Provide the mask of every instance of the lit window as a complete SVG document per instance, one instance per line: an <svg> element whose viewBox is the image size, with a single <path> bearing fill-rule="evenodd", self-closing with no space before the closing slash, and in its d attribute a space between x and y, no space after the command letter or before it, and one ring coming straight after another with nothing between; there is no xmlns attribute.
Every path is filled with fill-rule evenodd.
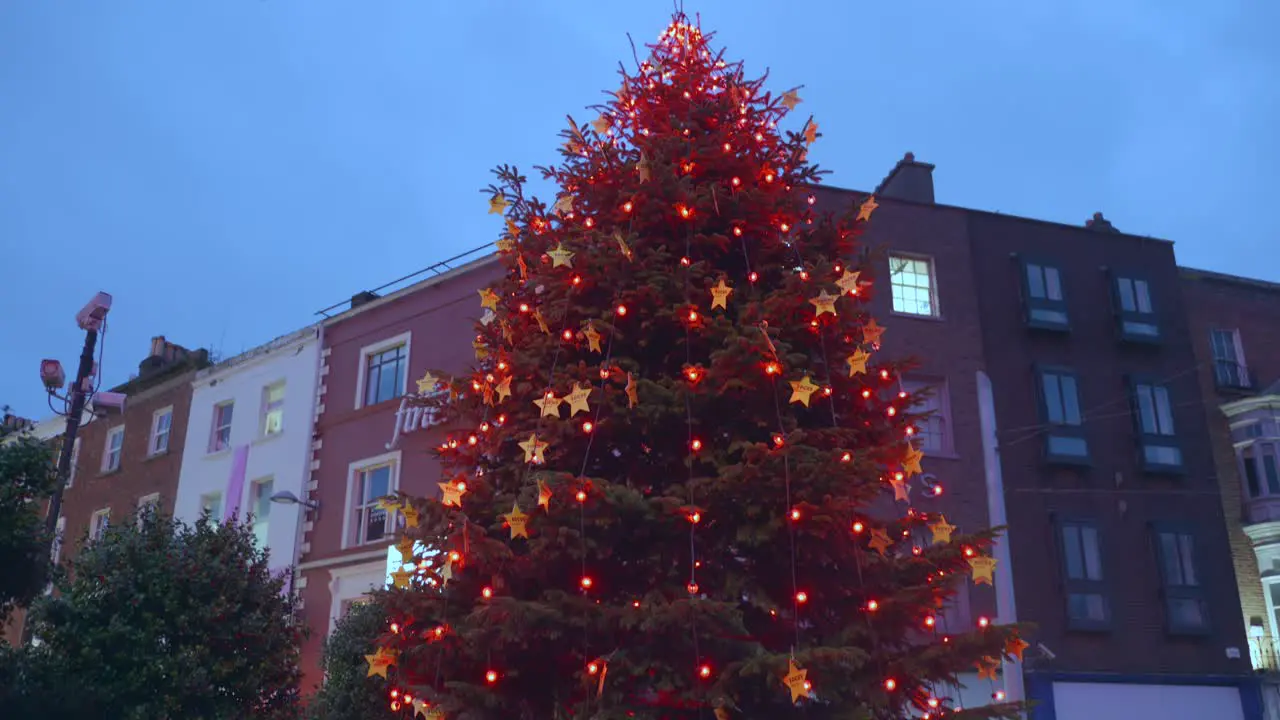
<svg viewBox="0 0 1280 720"><path fill-rule="evenodd" d="M215 524L219 523L222 518L222 495L219 491L202 495L200 499L200 508L202 514L206 514L211 522Z"/></svg>
<svg viewBox="0 0 1280 720"><path fill-rule="evenodd" d="M270 499L273 492L273 478L267 478L253 482L251 495L253 518L253 530L258 548L264 550L267 546L270 510L272 504Z"/></svg>
<svg viewBox="0 0 1280 720"><path fill-rule="evenodd" d="M901 388L913 396L912 412L923 416L914 418L917 431L915 436L918 448L928 453L952 453L948 395L945 381L932 382L914 379L903 379Z"/></svg>
<svg viewBox="0 0 1280 720"><path fill-rule="evenodd" d="M1097 526L1090 522L1068 521L1060 524L1068 621L1071 627L1079 629L1098 629L1106 626L1109 620L1109 604L1104 581L1100 543L1100 534Z"/></svg>
<svg viewBox="0 0 1280 720"><path fill-rule="evenodd" d="M366 362L365 387L365 405L372 405L398 397L403 394L404 390L407 358L405 345L400 345L386 350L368 355Z"/></svg>
<svg viewBox="0 0 1280 720"><path fill-rule="evenodd" d="M1070 462L1086 461L1089 454L1088 445L1084 430L1076 377L1068 371L1052 369L1040 371L1041 396L1043 405L1044 419L1049 427L1045 436L1047 454L1050 460Z"/></svg>
<svg viewBox="0 0 1280 720"><path fill-rule="evenodd" d="M1249 377L1244 358L1239 330L1212 330L1210 339L1214 364L1215 380L1220 387L1249 388Z"/></svg>
<svg viewBox="0 0 1280 720"><path fill-rule="evenodd" d="M281 382L268 386L264 391L263 436L270 436L280 433L282 429L284 406L285 384Z"/></svg>
<svg viewBox="0 0 1280 720"><path fill-rule="evenodd" d="M1152 302L1149 283L1145 280L1131 278L1119 277L1115 279L1116 301L1118 306L1121 334L1126 339L1151 341L1159 338L1159 329Z"/></svg>
<svg viewBox="0 0 1280 720"><path fill-rule="evenodd" d="M103 458L102 469L103 472L112 472L120 469L121 461L124 432L124 426L117 426L109 430L107 434L105 450Z"/></svg>
<svg viewBox="0 0 1280 720"><path fill-rule="evenodd" d="M1197 572L1194 539L1191 534L1177 530L1156 528L1156 547L1161 571L1166 617L1169 630L1173 632L1204 632L1208 627L1208 614L1203 587Z"/></svg>
<svg viewBox="0 0 1280 720"><path fill-rule="evenodd" d="M1024 267L1027 292L1026 312L1028 324L1034 327L1054 329L1064 329L1069 326L1068 315L1062 288L1060 271L1055 267L1027 262Z"/></svg>
<svg viewBox="0 0 1280 720"><path fill-rule="evenodd" d="M234 406L233 402L227 402L215 406L213 413L212 433L210 447L210 452L216 452L230 448L231 430Z"/></svg>
<svg viewBox="0 0 1280 720"><path fill-rule="evenodd" d="M1134 385L1134 402L1138 429L1141 435L1142 458L1146 467L1153 470L1182 468L1182 457L1174 429L1172 406L1168 389L1159 384L1139 383Z"/></svg>
<svg viewBox="0 0 1280 720"><path fill-rule="evenodd" d="M938 316L938 310L932 260L929 259L889 255L892 302L893 311L900 313L924 316Z"/></svg>
<svg viewBox="0 0 1280 720"><path fill-rule="evenodd" d="M392 476L394 467L392 463L384 463L358 469L354 474L353 496L354 500L352 524L352 545L381 541L393 530L388 520L387 511L378 506L378 500L388 495L392 489Z"/></svg>
<svg viewBox="0 0 1280 720"><path fill-rule="evenodd" d="M152 456L167 452L169 448L172 422L172 407L159 410L154 414L148 446L148 455Z"/></svg>
<svg viewBox="0 0 1280 720"><path fill-rule="evenodd" d="M94 512L91 518L89 536L92 541L96 541L101 539L107 530L109 525L110 509L105 508Z"/></svg>

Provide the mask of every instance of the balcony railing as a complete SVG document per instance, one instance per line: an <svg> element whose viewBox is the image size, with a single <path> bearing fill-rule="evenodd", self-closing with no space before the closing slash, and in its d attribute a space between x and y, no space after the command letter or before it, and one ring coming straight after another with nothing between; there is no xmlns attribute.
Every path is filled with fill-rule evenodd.
<svg viewBox="0 0 1280 720"><path fill-rule="evenodd" d="M1280 673L1280 643L1273 639L1265 637L1249 637L1250 656L1252 668L1257 672Z"/></svg>
<svg viewBox="0 0 1280 720"><path fill-rule="evenodd" d="M1218 386L1228 388L1251 388L1247 368L1244 364L1230 360L1217 359L1215 363L1215 378Z"/></svg>

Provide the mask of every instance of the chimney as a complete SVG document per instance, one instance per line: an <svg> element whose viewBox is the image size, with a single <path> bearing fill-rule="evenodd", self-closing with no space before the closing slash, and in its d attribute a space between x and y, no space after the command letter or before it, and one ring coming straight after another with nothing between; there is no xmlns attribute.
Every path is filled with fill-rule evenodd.
<svg viewBox="0 0 1280 720"><path fill-rule="evenodd" d="M164 336L154 336L151 342L150 355L139 363L139 372L138 377L146 377L162 370L176 363L184 361L189 356L189 350L179 345L168 342Z"/></svg>
<svg viewBox="0 0 1280 720"><path fill-rule="evenodd" d="M350 302L352 309L359 307L378 298L378 294L372 291L363 291L353 295Z"/></svg>
<svg viewBox="0 0 1280 720"><path fill-rule="evenodd" d="M874 191L877 196L931 204L935 202L932 172L935 166L931 164L916 161L913 153L907 152Z"/></svg>
<svg viewBox="0 0 1280 720"><path fill-rule="evenodd" d="M1097 232L1116 233L1120 232L1105 218L1101 212L1095 212L1091 219L1087 220L1085 224L1086 228Z"/></svg>

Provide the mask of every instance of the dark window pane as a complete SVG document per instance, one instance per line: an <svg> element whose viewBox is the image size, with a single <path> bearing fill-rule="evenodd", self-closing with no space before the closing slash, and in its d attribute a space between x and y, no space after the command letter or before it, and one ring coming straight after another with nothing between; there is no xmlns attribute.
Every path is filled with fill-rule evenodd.
<svg viewBox="0 0 1280 720"><path fill-rule="evenodd" d="M1080 537L1080 527L1073 525L1066 525L1062 528L1067 578L1073 580L1084 579L1084 561Z"/></svg>
<svg viewBox="0 0 1280 720"><path fill-rule="evenodd" d="M1098 622L1106 621L1106 607L1105 598L1099 593L1070 593L1068 597L1068 613L1070 618L1074 620L1086 620Z"/></svg>
<svg viewBox="0 0 1280 720"><path fill-rule="evenodd" d="M1082 437L1055 435L1050 435L1048 441L1049 454L1057 456L1074 457L1088 457L1088 442Z"/></svg>
<svg viewBox="0 0 1280 720"><path fill-rule="evenodd" d="M1028 264L1026 269L1029 288L1029 293L1032 298L1042 299L1046 298L1046 291L1044 279L1044 271L1042 267L1038 265Z"/></svg>
<svg viewBox="0 0 1280 720"><path fill-rule="evenodd" d="M1167 599L1167 607L1170 625L1176 628L1191 629L1205 627L1207 619L1203 602L1198 598L1173 597Z"/></svg>

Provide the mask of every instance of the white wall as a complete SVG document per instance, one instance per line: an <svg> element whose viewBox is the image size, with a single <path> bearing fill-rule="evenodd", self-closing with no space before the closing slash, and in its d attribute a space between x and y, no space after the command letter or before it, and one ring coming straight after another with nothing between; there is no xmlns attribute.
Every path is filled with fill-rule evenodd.
<svg viewBox="0 0 1280 720"><path fill-rule="evenodd" d="M305 498L312 437L320 346L317 327L308 327L200 372L193 382L193 393L175 507L175 517L191 523L198 518L201 511L201 498L208 493L221 492L223 509L233 503L227 496L237 447L248 446L247 466L238 504L242 520L252 509L253 481L271 476L273 483L272 494L287 490L300 498ZM283 569L296 563L303 506L271 503L268 519L267 543L273 569ZM285 383L282 430L274 435L263 435L265 388L281 381ZM210 453L214 407L227 401L234 402L229 448Z"/></svg>

